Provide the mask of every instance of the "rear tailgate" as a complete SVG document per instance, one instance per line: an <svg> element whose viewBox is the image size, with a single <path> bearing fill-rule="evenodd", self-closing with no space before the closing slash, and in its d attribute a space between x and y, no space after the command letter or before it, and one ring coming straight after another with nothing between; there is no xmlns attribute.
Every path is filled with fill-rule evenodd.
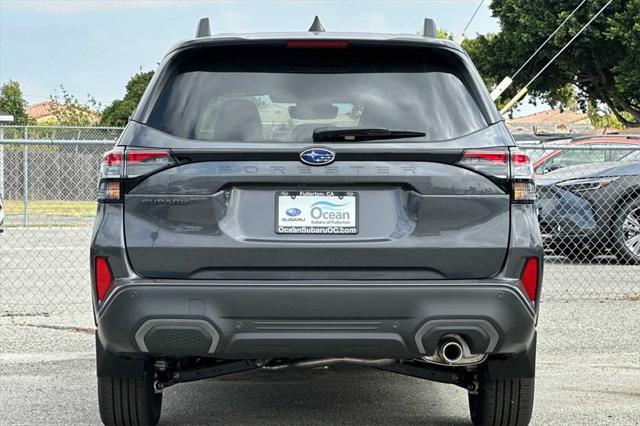
<svg viewBox="0 0 640 426"><path fill-rule="evenodd" d="M288 153L262 153L269 161L233 159L221 154L177 150L173 153L185 163L157 173L145 179L125 196L125 229L128 254L134 270L145 277L195 279L331 279L414 278L439 279L486 278L498 273L506 255L509 232L509 195L485 176L450 163L460 155L449 150L443 153L415 154L414 158L423 157L424 161L384 161L384 153L372 158L363 147L363 156L369 161L355 161L357 153L343 154L336 148L336 161L329 166L319 167L307 166L298 161L287 161ZM284 192L290 197L301 192L350 194L357 203L357 234L293 234L278 232L277 198Z"/></svg>
<svg viewBox="0 0 640 426"><path fill-rule="evenodd" d="M170 148L179 164L133 182L125 192L125 236L130 261L136 272L145 277L187 279L383 279L390 278L465 279L490 277L499 272L508 248L510 195L490 178L455 164L466 148L504 147L512 142L502 124L493 124L496 111L485 106L489 95L465 54L444 45L387 41L295 42L273 40L256 45L243 41L198 46L169 54L149 88L141 108L130 125L120 143L130 148ZM322 142L336 154L331 164L309 166L300 154L315 146L312 133L317 129L393 129L422 135L396 140ZM341 229L326 234L307 229L300 235L289 231L316 212Z"/></svg>

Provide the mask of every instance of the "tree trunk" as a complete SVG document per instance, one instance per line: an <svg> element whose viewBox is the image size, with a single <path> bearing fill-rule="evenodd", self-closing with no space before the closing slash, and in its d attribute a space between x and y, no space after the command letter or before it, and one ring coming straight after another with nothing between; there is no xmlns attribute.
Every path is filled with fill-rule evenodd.
<svg viewBox="0 0 640 426"><path fill-rule="evenodd" d="M626 127L636 127L636 125L640 125L640 123L635 123L631 122L621 115L618 107L615 103L601 87L598 87L598 91L601 98L607 105L616 118Z"/></svg>
<svg viewBox="0 0 640 426"><path fill-rule="evenodd" d="M624 108L624 110L632 115L636 123L632 123L630 124L634 127L640 126L640 111L638 111L632 107L630 103L623 99L620 99L619 102L620 106Z"/></svg>
<svg viewBox="0 0 640 426"><path fill-rule="evenodd" d="M616 118L626 127L640 127L640 112L633 108L629 102L616 96L612 93L613 97L609 95L611 86L604 72L600 67L596 67L596 71L599 77L599 82L596 82L596 89L602 99L609 107ZM627 112L631 114L635 121L630 121L622 116L621 112Z"/></svg>

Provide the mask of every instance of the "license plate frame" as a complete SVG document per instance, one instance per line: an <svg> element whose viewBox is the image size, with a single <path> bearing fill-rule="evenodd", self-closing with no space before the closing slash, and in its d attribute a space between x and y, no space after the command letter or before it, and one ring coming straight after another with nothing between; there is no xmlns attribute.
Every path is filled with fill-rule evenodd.
<svg viewBox="0 0 640 426"><path fill-rule="evenodd" d="M314 190L295 190L291 191L276 191L275 196L275 234L312 235L356 235L359 231L359 193L351 191Z"/></svg>

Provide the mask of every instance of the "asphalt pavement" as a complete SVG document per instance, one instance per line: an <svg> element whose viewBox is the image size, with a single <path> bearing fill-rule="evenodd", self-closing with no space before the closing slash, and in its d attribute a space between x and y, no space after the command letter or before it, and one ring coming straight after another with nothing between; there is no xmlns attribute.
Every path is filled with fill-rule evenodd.
<svg viewBox="0 0 640 426"><path fill-rule="evenodd" d="M465 391L451 385L439 384L380 371L353 367L338 367L327 369L285 371L256 371L171 387L165 391L161 425L281 425L285 424L306 425L334 424L349 425L399 425L470 424ZM543 303L539 327L537 384L533 424L593 424L634 425L640 417L640 302L619 300L603 302L591 301L556 301ZM0 416L2 425L64 425L99 424L94 369L94 337L91 329L75 326L73 317L3 316L0 320Z"/></svg>

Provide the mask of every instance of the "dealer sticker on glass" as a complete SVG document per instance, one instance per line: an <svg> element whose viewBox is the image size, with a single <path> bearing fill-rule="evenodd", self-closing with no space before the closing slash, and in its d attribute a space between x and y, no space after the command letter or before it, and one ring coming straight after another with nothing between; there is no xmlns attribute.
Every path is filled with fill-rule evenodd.
<svg viewBox="0 0 640 426"><path fill-rule="evenodd" d="M310 191L284 191L276 193L276 221L275 232L281 234L358 234L357 224L358 202L357 192L320 191L308 190Z"/></svg>

